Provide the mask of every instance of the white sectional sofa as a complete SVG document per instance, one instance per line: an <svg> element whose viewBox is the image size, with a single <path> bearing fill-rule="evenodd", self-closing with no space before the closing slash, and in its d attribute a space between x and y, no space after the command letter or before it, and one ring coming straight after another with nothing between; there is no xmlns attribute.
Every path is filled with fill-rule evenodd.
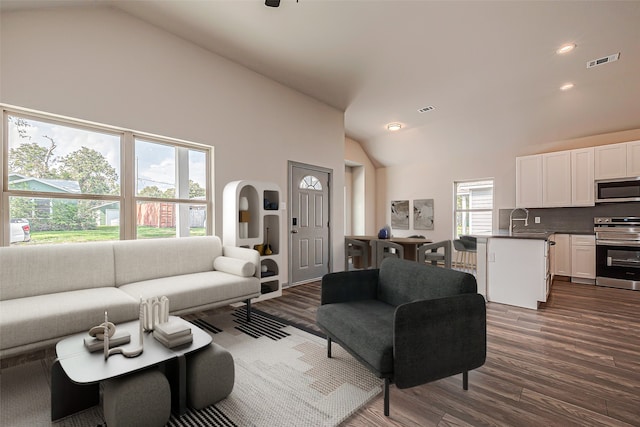
<svg viewBox="0 0 640 427"><path fill-rule="evenodd" d="M260 259L257 250L222 245L217 236L177 239L163 239L10 247L0 247L0 359L50 346L66 336L86 330L104 320L104 312L108 310L109 320L116 323L138 319L140 297L168 296L171 314L180 315L246 300L250 310L250 299L260 296Z"/></svg>

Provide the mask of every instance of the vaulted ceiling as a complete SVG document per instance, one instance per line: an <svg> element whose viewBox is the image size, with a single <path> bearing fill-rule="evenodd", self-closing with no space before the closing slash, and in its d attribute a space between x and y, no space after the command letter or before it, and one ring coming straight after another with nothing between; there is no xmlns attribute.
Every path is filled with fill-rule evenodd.
<svg viewBox="0 0 640 427"><path fill-rule="evenodd" d="M472 145L475 149L499 150L505 144L522 145L522 152L535 151L536 144L609 132L640 128L640 1L522 1L282 0L278 8L266 7L261 0L212 0L207 1L127 0L3 0L2 10L33 7L110 6L121 10L345 112L345 133L363 146L376 165L387 166L412 162L428 154L432 144L446 144L459 149ZM586 62L620 52L619 60L587 69ZM577 45L572 52L559 56L555 50L567 42ZM393 121L402 124L402 129L391 134L385 126ZM564 92L559 87L569 81L575 86ZM436 107L422 114L417 110L430 106Z"/></svg>

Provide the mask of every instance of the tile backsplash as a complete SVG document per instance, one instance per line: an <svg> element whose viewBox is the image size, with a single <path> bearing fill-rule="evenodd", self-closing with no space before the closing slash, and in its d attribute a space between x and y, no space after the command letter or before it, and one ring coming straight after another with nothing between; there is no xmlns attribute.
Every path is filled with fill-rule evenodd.
<svg viewBox="0 0 640 427"><path fill-rule="evenodd" d="M640 216L640 202L628 202L624 203L611 203L599 204L593 207L542 208L533 208L529 209L529 217L528 226L524 228L523 221L516 221L514 229L518 230L537 231L550 231L570 233L593 233L593 221L594 217L605 216ZM509 229L509 217L512 209L499 209L499 229ZM521 211L514 212L514 218L524 218L525 213ZM540 224L535 224L535 217L540 217Z"/></svg>

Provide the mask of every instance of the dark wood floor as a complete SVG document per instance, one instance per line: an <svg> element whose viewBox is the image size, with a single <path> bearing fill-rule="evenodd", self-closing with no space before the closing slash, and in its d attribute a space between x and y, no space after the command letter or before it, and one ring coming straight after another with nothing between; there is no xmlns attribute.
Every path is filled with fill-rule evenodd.
<svg viewBox="0 0 640 427"><path fill-rule="evenodd" d="M352 426L640 426L640 292L573 284L556 280L549 302L538 311L491 303L487 303L487 360L484 366L470 373L470 388L463 392L460 375L402 391L391 386L391 417L384 417L381 394L343 424ZM254 304L256 308L315 329L315 313L319 302L320 286L318 282L285 289L282 297Z"/></svg>

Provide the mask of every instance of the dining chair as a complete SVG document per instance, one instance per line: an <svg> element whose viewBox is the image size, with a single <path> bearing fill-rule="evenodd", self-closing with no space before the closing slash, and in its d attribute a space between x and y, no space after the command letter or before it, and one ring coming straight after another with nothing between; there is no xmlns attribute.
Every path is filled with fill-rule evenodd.
<svg viewBox="0 0 640 427"><path fill-rule="evenodd" d="M384 258L388 258L390 257L404 259L404 247L400 244L385 240L377 240L375 244L376 250L376 255L375 260L376 264L376 268L379 268Z"/></svg>
<svg viewBox="0 0 640 427"><path fill-rule="evenodd" d="M370 267L369 262L369 246L368 242L349 238L345 238L345 271L349 271L351 269L366 269ZM357 257L358 262L355 261Z"/></svg>
<svg viewBox="0 0 640 427"><path fill-rule="evenodd" d="M417 249L417 253L416 260L421 263L429 263L432 265L436 266L441 262L443 263L445 268L452 268L452 244L450 240L443 241L427 244L420 245ZM442 252L438 251L442 248Z"/></svg>

